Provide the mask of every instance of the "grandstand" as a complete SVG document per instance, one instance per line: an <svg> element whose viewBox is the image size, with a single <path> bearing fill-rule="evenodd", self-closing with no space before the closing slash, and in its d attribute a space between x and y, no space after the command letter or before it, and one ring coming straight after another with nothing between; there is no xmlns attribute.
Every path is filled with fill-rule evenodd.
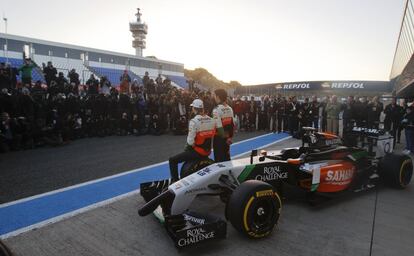
<svg viewBox="0 0 414 256"><path fill-rule="evenodd" d="M183 76L167 75L168 78L174 83L179 86L184 88L188 88L187 80L188 79Z"/></svg>
<svg viewBox="0 0 414 256"><path fill-rule="evenodd" d="M21 57L20 59L16 58L12 58L0 57L0 63L5 63L7 62L12 66L10 67L19 68L23 65L23 60ZM37 81L39 80L43 82L44 83L45 81L42 73L40 69L37 68L32 70L32 75L33 81ZM21 81L20 75L18 78L18 81Z"/></svg>
<svg viewBox="0 0 414 256"><path fill-rule="evenodd" d="M413 49L414 41L414 22L413 24L414 16L414 6L412 0L406 0L405 5L400 31L395 51L390 77L392 83L394 88L394 94L401 97L413 97L414 93L414 47Z"/></svg>
<svg viewBox="0 0 414 256"><path fill-rule="evenodd" d="M89 70L93 73L98 75L99 77L106 76L111 83L112 84L119 84L120 80L120 78L125 70L123 70L106 68L89 66ZM130 70L129 71L128 73L131 78L132 81L136 79L140 83L142 83L142 78L137 75Z"/></svg>
<svg viewBox="0 0 414 256"><path fill-rule="evenodd" d="M137 79L139 83L142 83L142 78L147 71L151 78L156 78L160 73L164 78L168 77L174 86L184 88L188 87L184 75L184 65L180 63L132 55L85 47L54 42L8 34L0 33L0 62L8 62L14 67L19 68L23 63L23 56L30 57L39 68L33 69L33 81L41 80L44 84L45 80L41 71L42 64L51 61L59 72L63 72L66 76L69 71L74 68L80 76L81 83L85 83L92 73L98 77L106 76L114 86L118 86L120 82L120 75L127 69L132 80Z"/></svg>

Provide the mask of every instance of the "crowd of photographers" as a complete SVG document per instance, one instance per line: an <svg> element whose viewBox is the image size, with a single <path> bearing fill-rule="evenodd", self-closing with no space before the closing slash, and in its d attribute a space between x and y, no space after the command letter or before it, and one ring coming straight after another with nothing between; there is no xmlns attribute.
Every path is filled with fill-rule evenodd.
<svg viewBox="0 0 414 256"><path fill-rule="evenodd" d="M212 113L215 103L213 95L209 92L201 91L192 86L189 90L180 90L173 86L168 78L164 79L160 76L152 80L146 72L141 84L130 78L127 69L121 76L118 91L105 76L98 79L91 75L84 85L80 84L79 75L73 68L66 76L53 67L51 62L44 65L42 70L46 81L47 87L38 81L32 85L31 73L34 66L28 59L25 63L20 69L13 69L3 64L0 67L0 111L1 115L0 136L0 152L6 152L10 150L28 149L44 145L62 145L76 139L96 136L101 137L113 135L141 135L145 134L160 135L167 132L178 134L186 134L191 111L189 106L193 99L198 98L203 100L206 113ZM385 114L384 127L400 142L401 130L405 128L407 144L406 152L413 152L414 128L413 105L402 102L398 105L395 100L384 108L383 104L375 97L371 99L364 97L357 99L351 96L344 102L340 102L336 96L326 97L320 100L316 96L299 101L294 97L279 96L245 97L238 97L228 102L233 109L239 131L265 130L276 132L287 132L298 138L302 127L310 126L335 134L339 134L339 120L343 119L343 130L355 126L379 128L381 112ZM16 74L21 73L21 85L17 84Z"/></svg>
<svg viewBox="0 0 414 256"><path fill-rule="evenodd" d="M113 135L140 135L145 134L160 135L166 132L172 132L176 134L186 134L190 111L190 104L194 98L198 97L203 99L207 111L211 112L214 106L214 99L210 92L200 92L195 88L191 91L180 90L171 85L171 81L160 76L155 79L151 79L146 72L141 85L138 81L132 81L127 70L120 78L119 90L112 86L106 77L98 79L91 75L84 85L80 85L79 76L75 70L71 70L65 78L63 72L57 72L51 62L43 66L43 71L47 86L42 85L41 81L31 84L31 77L27 77L20 83L13 84L5 65L0 66L0 111L1 115L0 138L0 152L6 152L10 150L28 149L45 145L62 145L76 139L96 136L101 137ZM23 66L31 66L30 60Z"/></svg>
<svg viewBox="0 0 414 256"><path fill-rule="evenodd" d="M379 101L378 96L371 99L364 97L357 99L350 95L344 102L338 100L337 96L326 97L319 101L315 95L311 99L307 98L299 102L295 96L287 97L278 96L262 96L259 101L255 97L247 98L237 97L232 103L238 126L242 130L266 130L276 132L288 132L294 137L299 138L301 133L301 128L306 126L316 128L320 130L334 134L340 134L340 120L342 120L342 134L356 126L374 129L383 128L396 138L396 142L400 144L401 132L405 128L406 146L405 153L413 153L414 133L414 114L413 112L414 104L403 100L398 104L394 97L391 103L384 108L383 103ZM384 119L380 120L383 113Z"/></svg>

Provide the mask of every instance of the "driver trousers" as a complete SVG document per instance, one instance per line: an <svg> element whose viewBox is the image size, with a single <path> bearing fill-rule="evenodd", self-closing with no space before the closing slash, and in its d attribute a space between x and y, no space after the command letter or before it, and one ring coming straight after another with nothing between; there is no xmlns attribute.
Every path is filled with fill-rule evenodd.
<svg viewBox="0 0 414 256"><path fill-rule="evenodd" d="M170 175L171 175L172 182L175 182L179 180L178 168L178 164L187 161L191 160L200 159L204 157L198 153L193 149L189 149L181 153L169 158Z"/></svg>

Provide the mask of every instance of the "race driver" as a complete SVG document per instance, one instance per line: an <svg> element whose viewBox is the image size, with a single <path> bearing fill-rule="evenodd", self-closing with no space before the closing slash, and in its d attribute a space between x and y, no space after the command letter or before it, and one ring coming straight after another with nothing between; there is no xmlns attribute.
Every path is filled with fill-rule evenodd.
<svg viewBox="0 0 414 256"><path fill-rule="evenodd" d="M171 173L172 182L175 182L179 180L178 168L178 164L185 161L197 159L207 157L210 155L212 147L212 140L216 131L215 124L214 120L210 117L204 113L204 108L203 101L199 99L195 99L190 106L192 107L192 111L195 116L194 118L190 120L186 146L184 152L174 156L169 159L170 175Z"/></svg>
<svg viewBox="0 0 414 256"><path fill-rule="evenodd" d="M215 122L217 131L213 141L214 157L215 162L222 162L230 160L230 144L231 146L234 130L234 117L232 108L227 104L227 92L223 89L218 89L214 92L217 105L214 109L212 115Z"/></svg>

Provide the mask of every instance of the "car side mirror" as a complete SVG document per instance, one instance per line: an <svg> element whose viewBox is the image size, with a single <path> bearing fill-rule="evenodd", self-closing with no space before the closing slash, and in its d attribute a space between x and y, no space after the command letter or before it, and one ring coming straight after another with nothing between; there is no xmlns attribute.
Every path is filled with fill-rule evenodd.
<svg viewBox="0 0 414 256"><path fill-rule="evenodd" d="M251 151L250 160L250 164L253 164L253 158L258 155L258 150L256 149Z"/></svg>

